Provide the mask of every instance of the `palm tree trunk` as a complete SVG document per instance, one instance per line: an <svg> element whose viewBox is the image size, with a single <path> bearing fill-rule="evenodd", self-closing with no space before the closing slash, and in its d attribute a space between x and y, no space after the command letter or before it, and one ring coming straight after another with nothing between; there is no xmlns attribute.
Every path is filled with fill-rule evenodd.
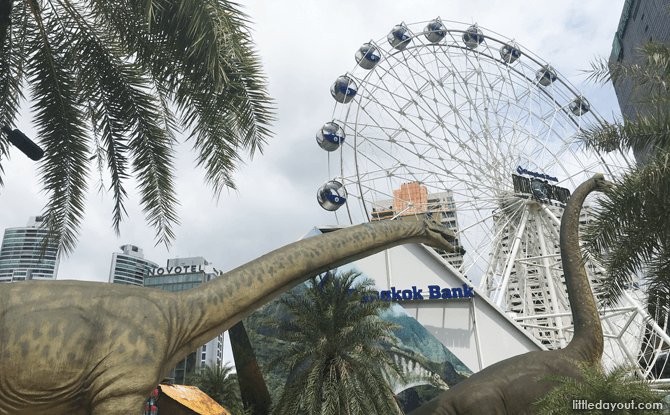
<svg viewBox="0 0 670 415"><path fill-rule="evenodd" d="M237 374L241 395L245 410L248 410L251 406L253 415L267 415L272 402L249 340L247 333L242 321L240 321L229 329L229 333Z"/></svg>
<svg viewBox="0 0 670 415"><path fill-rule="evenodd" d="M0 57L2 56L5 48L5 44L7 36L11 22L11 12L13 5L13 0L0 0Z"/></svg>

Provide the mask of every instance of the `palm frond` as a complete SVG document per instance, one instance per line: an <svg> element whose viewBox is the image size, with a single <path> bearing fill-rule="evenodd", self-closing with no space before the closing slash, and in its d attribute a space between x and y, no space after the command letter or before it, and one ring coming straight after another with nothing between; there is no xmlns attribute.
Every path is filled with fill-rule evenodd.
<svg viewBox="0 0 670 415"><path fill-rule="evenodd" d="M261 72L259 59L253 50L251 41L245 29L246 17L235 3L225 2L206 3L219 26L218 33L207 42L201 41L194 50L193 56L198 55L198 48L204 44L210 44L212 49L200 53L209 54L215 49L224 57L219 61L226 76L213 73L207 74L186 72L174 98L183 114L183 123L192 130L194 145L198 152L198 164L206 167L206 181L212 188L217 199L224 188L235 188L232 179L233 168L240 162L239 153L247 150L251 158L257 150L262 152L263 145L270 134L268 127L273 120L271 101L267 94L265 82ZM214 92L206 95L193 93L204 88ZM194 78L193 73L200 74ZM200 64L204 69L208 66Z"/></svg>
<svg viewBox="0 0 670 415"><path fill-rule="evenodd" d="M647 161L642 167L627 174L609 191L594 215L594 220L586 227L584 237L587 243L587 248L606 268L607 274L602 286L605 304L613 304L617 302L625 286L631 282L632 275L639 274L650 266L654 273L647 276L659 287L663 284L670 284L666 259L667 255L666 249L670 232L668 221L658 219L665 217L670 207L670 153L660 150L656 156Z"/></svg>
<svg viewBox="0 0 670 415"><path fill-rule="evenodd" d="M670 149L670 111L664 110L660 107L656 113L647 113L636 120L619 120L614 123L610 123L604 120L581 131L580 137L589 148L607 152L615 150L627 151L629 148L639 154L655 151L656 148Z"/></svg>
<svg viewBox="0 0 670 415"><path fill-rule="evenodd" d="M637 47L634 60L610 61L606 57L601 57L591 63L591 70L581 71L589 75L587 80L598 83L604 83L612 81L620 82L626 80L632 80L635 89L645 88L646 92L667 94L670 87L668 83L670 56L670 49L667 44L647 42Z"/></svg>
<svg viewBox="0 0 670 415"><path fill-rule="evenodd" d="M177 222L177 199L174 187L174 158L175 130L187 127L198 155L197 164L205 168L205 177L217 199L224 188L235 188L234 175L246 152L252 157L256 150L260 151L267 138L273 111L260 65L247 28L249 21L237 4L218 0L191 2L174 2L170 0L87 0L83 2L68 0L14 2L11 27L0 47L0 124L12 127L21 101L21 83L26 73L32 85L32 97L41 101L35 104L39 136L48 153L43 165L44 190L51 195L45 215L53 239L65 253L74 248L83 211L85 178L89 165L83 154L94 152L100 173L103 165L111 177L110 188L114 201L112 224L116 234L125 215L126 190L125 181L136 175L145 217L156 230L156 241L169 245L174 238L173 227ZM0 135L0 162L8 155L7 140ZM91 129L96 140L89 140L87 129ZM2 168L0 164L0 186L2 182Z"/></svg>
<svg viewBox="0 0 670 415"><path fill-rule="evenodd" d="M19 108L23 95L21 88L21 83L24 77L24 62L26 58L26 44L27 22L29 16L28 3L15 5L11 13L12 24L8 28L6 37L0 44L0 126L14 127ZM4 135L0 133L0 186L3 186L3 173L2 160L8 156L8 144Z"/></svg>
<svg viewBox="0 0 670 415"><path fill-rule="evenodd" d="M179 204L174 187L174 168L173 164L174 154L171 141L165 132L151 120L142 120L135 126L129 145L134 157L133 168L139 178L139 184L142 206L148 221L156 230L157 243L163 243L169 247L174 237L172 226L179 223L176 212L176 208Z"/></svg>
<svg viewBox="0 0 670 415"><path fill-rule="evenodd" d="M123 203L127 196L123 183L129 176L127 169L128 159L127 153L132 150L134 172L140 176L140 190L143 197L142 203L152 225L156 228L158 241L168 245L173 237L172 226L176 221L176 195L172 185L171 150L174 140L167 129L160 125L157 120L170 120L171 113L146 91L147 81L138 65L122 61L122 52L110 35L93 27L89 22L91 18L71 6L66 10L78 29L73 44L78 52L74 58L79 68L79 82L85 99L89 102L94 111L92 121L102 133L101 137L106 150L107 166L111 175L111 184L115 205L113 211L113 226L118 236L120 223L126 213Z"/></svg>
<svg viewBox="0 0 670 415"><path fill-rule="evenodd" d="M588 79L597 83L632 81L632 101L638 114L635 120L625 118L612 124L603 121L584 130L581 135L587 145L600 151L626 150L630 148L638 154L653 151L657 147L670 149L670 113L667 109L667 105L670 101L670 44L647 42L636 49L636 60L614 62L602 57L591 63L591 70L585 72L589 74Z"/></svg>
<svg viewBox="0 0 670 415"><path fill-rule="evenodd" d="M40 10L35 1L28 1L34 21L33 30L40 34L29 43L31 66L27 74L31 84L31 93L34 103L33 108L38 126L38 139L45 150L45 157L39 167L45 189L49 194L49 199L44 211L44 223L50 230L43 243L44 248L50 244L55 244L60 252L69 253L74 249L80 224L84 213L84 204L88 166L88 138L84 125L85 116L79 104L78 89L67 58L68 40L65 33L58 31L53 18L54 10Z"/></svg>

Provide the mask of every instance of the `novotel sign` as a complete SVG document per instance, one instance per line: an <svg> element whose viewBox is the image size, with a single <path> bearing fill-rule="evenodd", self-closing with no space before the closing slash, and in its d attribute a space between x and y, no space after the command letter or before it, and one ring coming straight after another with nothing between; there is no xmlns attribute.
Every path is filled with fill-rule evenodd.
<svg viewBox="0 0 670 415"><path fill-rule="evenodd" d="M166 275L185 274L203 272L207 272L204 265L185 265L183 266L168 267L154 268L150 269L147 276L159 276Z"/></svg>
<svg viewBox="0 0 670 415"><path fill-rule="evenodd" d="M417 289L416 285L408 289L402 290L392 286L390 290L374 291L372 295L363 298L362 301L382 300L389 301L402 301L432 299L445 299L468 298L474 298L475 294L472 287L467 286L467 284L463 284L462 287L454 288L441 288L437 285L428 285L428 293L424 293L422 289ZM349 294L356 290L350 288Z"/></svg>

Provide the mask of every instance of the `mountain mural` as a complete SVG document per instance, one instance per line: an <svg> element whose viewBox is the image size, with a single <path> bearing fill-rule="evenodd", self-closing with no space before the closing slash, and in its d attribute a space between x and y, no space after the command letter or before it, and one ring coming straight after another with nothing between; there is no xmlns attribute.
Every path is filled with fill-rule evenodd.
<svg viewBox="0 0 670 415"><path fill-rule="evenodd" d="M429 360L435 362L447 362L451 364L455 371L468 375L472 374L469 368L462 363L456 356L415 319L408 314L401 306L395 304L390 311L380 316L383 320L391 321L402 327L398 330L394 331L394 334L400 341L401 348L412 351L423 356Z"/></svg>

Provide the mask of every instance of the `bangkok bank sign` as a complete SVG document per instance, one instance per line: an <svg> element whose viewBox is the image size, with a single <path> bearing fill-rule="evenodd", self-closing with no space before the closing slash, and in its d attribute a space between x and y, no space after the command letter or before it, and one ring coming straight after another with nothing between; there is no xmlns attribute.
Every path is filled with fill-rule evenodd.
<svg viewBox="0 0 670 415"><path fill-rule="evenodd" d="M363 298L362 301L380 300L391 301L398 301L442 299L473 298L476 297L472 288L463 283L462 288L442 288L436 285L428 285L428 293L424 293L422 289L417 289L416 285L408 289L400 290L392 286L390 290L376 291L370 296ZM355 291L355 289L350 289L349 293Z"/></svg>

